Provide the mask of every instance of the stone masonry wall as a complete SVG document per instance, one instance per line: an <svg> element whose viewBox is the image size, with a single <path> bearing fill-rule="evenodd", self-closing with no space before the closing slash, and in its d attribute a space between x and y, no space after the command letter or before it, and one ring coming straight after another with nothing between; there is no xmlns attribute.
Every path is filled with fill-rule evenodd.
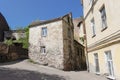
<svg viewBox="0 0 120 80"><path fill-rule="evenodd" d="M74 55L74 46L73 45L75 44L73 42L74 41L74 31L73 31L73 25L72 25L72 21L71 20L69 20L69 22L66 21L65 19L68 19L66 16L65 19L63 20L63 36L64 38L63 38L63 45L64 45L64 70L73 70L74 68L73 68L73 65L74 63L73 63L73 56L76 56ZM70 18L69 19L70 19Z"/></svg>
<svg viewBox="0 0 120 80"><path fill-rule="evenodd" d="M30 28L29 43L30 43L29 52L29 56L31 60L32 58L32 60L41 64L46 65L60 69L63 69L63 43L62 28L62 22L61 20L59 21L53 22L51 23L38 26ZM41 31L42 27L47 27L47 36L45 37L41 37ZM46 53L44 54L40 53L40 48L41 46L45 46L46 48Z"/></svg>

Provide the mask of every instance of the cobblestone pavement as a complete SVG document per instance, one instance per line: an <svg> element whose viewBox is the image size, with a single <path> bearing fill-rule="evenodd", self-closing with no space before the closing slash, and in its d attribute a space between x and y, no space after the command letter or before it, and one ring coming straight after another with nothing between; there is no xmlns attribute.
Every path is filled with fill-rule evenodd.
<svg viewBox="0 0 120 80"><path fill-rule="evenodd" d="M22 60L24 61L17 61L6 63L0 63L0 80L108 80L103 76L98 76L94 74L89 73L86 71L77 71L79 72L71 71L67 71L67 72L52 68L45 66L40 65L31 63L27 60Z"/></svg>

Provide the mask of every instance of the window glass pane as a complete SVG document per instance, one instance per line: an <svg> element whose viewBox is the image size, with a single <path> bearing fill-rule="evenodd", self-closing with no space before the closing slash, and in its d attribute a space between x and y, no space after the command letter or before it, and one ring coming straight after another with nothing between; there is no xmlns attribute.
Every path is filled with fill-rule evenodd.
<svg viewBox="0 0 120 80"><path fill-rule="evenodd" d="M104 7L100 10L101 14L102 26L103 29L107 27L106 16L105 7Z"/></svg>
<svg viewBox="0 0 120 80"><path fill-rule="evenodd" d="M97 34L95 32L95 26L94 17L91 21L91 25L93 33L93 35Z"/></svg>
<svg viewBox="0 0 120 80"><path fill-rule="evenodd" d="M41 51L39 52L43 53L46 53L46 49L45 46L41 46Z"/></svg>
<svg viewBox="0 0 120 80"><path fill-rule="evenodd" d="M106 53L106 56L107 60L106 58L107 62L108 70L110 76L114 76L113 63L112 58L111 51L106 51L108 52L104 52Z"/></svg>
<svg viewBox="0 0 120 80"><path fill-rule="evenodd" d="M47 36L47 27L43 27L45 28L42 28L42 36Z"/></svg>
<svg viewBox="0 0 120 80"><path fill-rule="evenodd" d="M96 53L94 54L95 62L95 71L98 72L100 71L99 67L99 63L98 54Z"/></svg>

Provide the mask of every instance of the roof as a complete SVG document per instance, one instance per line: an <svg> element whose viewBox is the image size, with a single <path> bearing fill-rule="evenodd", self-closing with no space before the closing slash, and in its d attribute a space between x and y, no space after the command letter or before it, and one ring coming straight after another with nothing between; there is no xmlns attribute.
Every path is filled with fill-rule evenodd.
<svg viewBox="0 0 120 80"><path fill-rule="evenodd" d="M73 23L75 27L80 27L80 23L81 24L83 20L82 16L81 18L75 18L73 19Z"/></svg>
<svg viewBox="0 0 120 80"><path fill-rule="evenodd" d="M65 17L67 16L71 16L72 14L73 13L68 13L70 14L67 14L63 16L49 20L43 21L35 21L30 24L29 27L34 27L40 25L49 23L61 20Z"/></svg>

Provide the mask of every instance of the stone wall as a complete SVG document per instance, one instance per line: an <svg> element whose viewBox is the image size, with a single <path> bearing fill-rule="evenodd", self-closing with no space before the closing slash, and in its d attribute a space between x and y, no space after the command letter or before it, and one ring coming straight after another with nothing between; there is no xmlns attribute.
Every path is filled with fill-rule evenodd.
<svg viewBox="0 0 120 80"><path fill-rule="evenodd" d="M74 41L74 48L75 54L74 52L75 56L73 57L74 63L74 70L86 70L87 69L86 64L86 59L85 55L84 46L80 44L80 43L75 40Z"/></svg>
<svg viewBox="0 0 120 80"><path fill-rule="evenodd" d="M43 23L38 23L35 25L34 23L34 26L30 27L29 32L29 44L30 42L29 51L29 58L38 63L43 65L47 65L55 68L65 70L67 71L81 69L83 68L80 66L82 64L82 62L78 60L82 60L83 62L83 59L78 59L81 58L77 56L76 49L75 45L76 46L80 47L79 49L83 48L83 46L81 46L74 44L74 27L73 25L71 16L70 15L68 16L63 16L63 18L58 20L58 18L53 20L47 21ZM41 31L43 27L47 27L47 36L43 37L41 37L41 35L42 31ZM41 53L41 46L45 46L46 50L46 53ZM78 54L83 54L81 53L80 53ZM77 66L78 68L75 67ZM81 64L79 64L80 62ZM79 62L76 62L77 61Z"/></svg>
<svg viewBox="0 0 120 80"><path fill-rule="evenodd" d="M32 60L41 64L51 66L56 68L63 69L63 42L62 27L62 21L60 20L58 21L57 21L47 24L41 25L34 27L30 28L29 41L30 44L29 49L29 56L31 60L32 58ZM47 36L45 37L41 37L41 33L42 27L47 27ZM41 46L45 46L46 48L46 53L44 54L40 52L41 48Z"/></svg>
<svg viewBox="0 0 120 80"><path fill-rule="evenodd" d="M7 44L1 43L0 44L0 62L5 62L14 60L21 59L28 58L28 50L27 49L23 49L22 46L23 45L17 44L16 44L8 46Z"/></svg>
<svg viewBox="0 0 120 80"><path fill-rule="evenodd" d="M74 54L74 45L73 47L74 43L73 45L74 37L73 25L70 17L69 20L70 18L69 22L70 20L69 24L65 19L67 19L67 18L66 16L63 20L63 41L64 49L63 47L64 51L63 50L64 54L64 70L67 70L65 71L69 70L73 70L73 58L72 58Z"/></svg>

